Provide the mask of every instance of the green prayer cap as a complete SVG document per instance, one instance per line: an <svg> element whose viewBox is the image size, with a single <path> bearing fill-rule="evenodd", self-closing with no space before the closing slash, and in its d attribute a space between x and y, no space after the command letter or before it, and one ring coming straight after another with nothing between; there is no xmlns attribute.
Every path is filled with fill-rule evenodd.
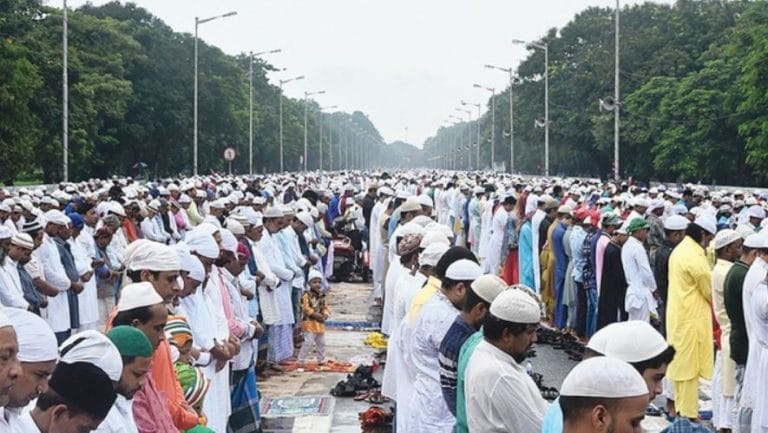
<svg viewBox="0 0 768 433"><path fill-rule="evenodd" d="M144 333L140 330L134 327L125 325L112 328L106 335L118 349L121 356L126 357L152 357L154 350L150 342Z"/></svg>
<svg viewBox="0 0 768 433"><path fill-rule="evenodd" d="M639 230L645 229L649 229L650 227L649 223L642 218L638 217L632 220L626 230L629 235L631 235Z"/></svg>

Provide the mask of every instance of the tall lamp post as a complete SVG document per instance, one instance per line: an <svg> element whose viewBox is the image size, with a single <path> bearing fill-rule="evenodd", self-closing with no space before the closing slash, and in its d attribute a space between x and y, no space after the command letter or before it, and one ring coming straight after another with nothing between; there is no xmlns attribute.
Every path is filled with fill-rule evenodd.
<svg viewBox="0 0 768 433"><path fill-rule="evenodd" d="M492 127L491 131L490 160L490 167L491 171L494 171L495 149L495 89L490 87L483 86L478 84L474 84L473 87L483 89L488 91L492 93L491 100L492 106L491 111Z"/></svg>
<svg viewBox="0 0 768 433"><path fill-rule="evenodd" d="M469 103L463 100L460 103L464 106L470 105L476 107L477 109L476 133L476 164L475 169L479 170L480 167L479 160L480 151L479 153L480 139L480 124L481 110L482 104L478 103Z"/></svg>
<svg viewBox="0 0 768 433"><path fill-rule="evenodd" d="M274 50L264 51L256 53L250 52L249 57L249 174L253 176L253 111L254 99L253 76L253 66L255 58L256 58L262 55L280 53L282 49L276 49Z"/></svg>
<svg viewBox="0 0 768 433"><path fill-rule="evenodd" d="M324 107L320 107L319 112L319 168L321 172L323 169L323 147L322 143L323 135L323 124L324 120L323 118L324 110L333 109L339 108L334 104L333 106ZM330 140L329 141L329 155L332 162L332 150Z"/></svg>
<svg viewBox="0 0 768 433"><path fill-rule="evenodd" d="M68 22L67 1L63 0L63 50L62 57L63 64L62 79L62 122L63 134L62 138L63 150L63 181L68 183L68 107Z"/></svg>
<svg viewBox="0 0 768 433"><path fill-rule="evenodd" d="M619 158L620 134L620 1L616 0L615 23L615 70L614 103L615 124L614 139L614 180L618 183L620 175L620 162Z"/></svg>
<svg viewBox="0 0 768 433"><path fill-rule="evenodd" d="M472 116L472 112L469 110L461 108L456 108L457 111L467 114L468 118L467 128L468 130L468 145L467 149L468 159L468 170L471 166L471 150L472 132L471 128Z"/></svg>
<svg viewBox="0 0 768 433"><path fill-rule="evenodd" d="M193 175L198 175L198 29L199 25L221 18L231 17L238 14L235 10L230 12L216 16L202 19L195 17L194 55L194 92L193 115Z"/></svg>
<svg viewBox="0 0 768 433"><path fill-rule="evenodd" d="M510 173L514 173L514 130L513 99L514 71L512 67L508 67L508 68L491 65L485 65L485 68L489 69L493 69L505 72L509 74L509 106L510 136Z"/></svg>
<svg viewBox="0 0 768 433"><path fill-rule="evenodd" d="M545 176L549 176L549 127L550 123L549 118L549 103L548 80L548 44L544 43L531 42L527 42L520 40L513 40L513 44L522 44L531 49L531 47L540 49L544 51L545 61L544 80L545 78L545 119L544 123L545 135Z"/></svg>
<svg viewBox="0 0 768 433"><path fill-rule="evenodd" d="M319 91L311 92L304 92L304 148L303 167L303 171L307 172L308 161L307 163L308 151L308 133L307 129L308 121L308 109L307 104L309 96L324 94L326 92L323 90Z"/></svg>
<svg viewBox="0 0 768 433"><path fill-rule="evenodd" d="M299 80L303 80L305 77L302 75L289 79L283 80L279 80L279 130L280 164L280 172L282 173L284 170L284 152L283 119L283 97L282 90L284 85L290 82Z"/></svg>

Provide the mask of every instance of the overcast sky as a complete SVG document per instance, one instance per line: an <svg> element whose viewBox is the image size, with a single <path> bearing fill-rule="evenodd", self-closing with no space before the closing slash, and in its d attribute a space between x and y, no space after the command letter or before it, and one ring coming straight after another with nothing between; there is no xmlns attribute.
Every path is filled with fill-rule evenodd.
<svg viewBox="0 0 768 433"><path fill-rule="evenodd" d="M265 58L274 65L288 69L279 76L271 76L272 81L297 75L305 75L307 80L286 84L285 93L293 97L302 97L305 91L326 90L326 94L315 97L322 106L338 105L344 111L360 110L367 113L387 141L404 140L419 145L453 114L462 100L485 103L489 93L472 87L475 82L502 90L509 79L503 72L484 69L483 65L516 66L526 55L525 48L511 44L512 39L532 40L540 37L551 27L563 27L575 14L589 6L613 6L616 0L219 0L136 0L135 2L163 20L177 31L194 32L194 16L204 18L235 10L239 15L200 25L199 37L231 54L280 48L283 52ZM86 0L69 0L70 7L81 6ZM622 5L642 2L633 0L622 0ZM96 4L103 4L108 0L92 0ZM48 3L56 6L58 0Z"/></svg>

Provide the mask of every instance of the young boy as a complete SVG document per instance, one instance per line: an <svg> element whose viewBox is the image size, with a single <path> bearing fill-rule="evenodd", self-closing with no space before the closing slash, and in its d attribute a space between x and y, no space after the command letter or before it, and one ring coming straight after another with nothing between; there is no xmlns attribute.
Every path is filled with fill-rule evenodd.
<svg viewBox="0 0 768 433"><path fill-rule="evenodd" d="M330 313L325 295L322 291L322 276L319 271L313 269L309 271L308 280L309 290L304 293L302 297L303 326L304 340L298 356L298 363L303 364L314 342L316 348L318 364L322 364L324 360L325 350L324 332L325 328L324 322L328 318Z"/></svg>

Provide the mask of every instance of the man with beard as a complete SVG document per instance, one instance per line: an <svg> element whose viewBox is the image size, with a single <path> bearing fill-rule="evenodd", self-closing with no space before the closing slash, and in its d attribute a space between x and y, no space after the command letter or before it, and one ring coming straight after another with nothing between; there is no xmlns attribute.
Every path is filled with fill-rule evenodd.
<svg viewBox="0 0 768 433"><path fill-rule="evenodd" d="M493 302L483 324L484 339L476 348L467 365L465 388L469 431L489 433L496 432L533 432L540 431L547 404L523 364L528 350L536 340L536 332L541 316L540 303L534 294L523 289L510 289L499 294Z"/></svg>
<svg viewBox="0 0 768 433"><path fill-rule="evenodd" d="M482 268L472 260L462 259L451 264L447 269L439 291L424 305L411 334L411 355L408 360L415 373L415 394L410 398L412 409L408 423L410 432L452 432L455 422L441 393L438 356L440 344L458 315L468 289L475 280L482 275Z"/></svg>
<svg viewBox="0 0 768 433"><path fill-rule="evenodd" d="M130 326L116 326L107 335L117 348L122 358L123 366L122 376L116 387L117 397L109 413L98 429L93 431L97 433L138 433L133 414L133 396L143 387L150 369L150 365L154 349L145 334L137 328Z"/></svg>

